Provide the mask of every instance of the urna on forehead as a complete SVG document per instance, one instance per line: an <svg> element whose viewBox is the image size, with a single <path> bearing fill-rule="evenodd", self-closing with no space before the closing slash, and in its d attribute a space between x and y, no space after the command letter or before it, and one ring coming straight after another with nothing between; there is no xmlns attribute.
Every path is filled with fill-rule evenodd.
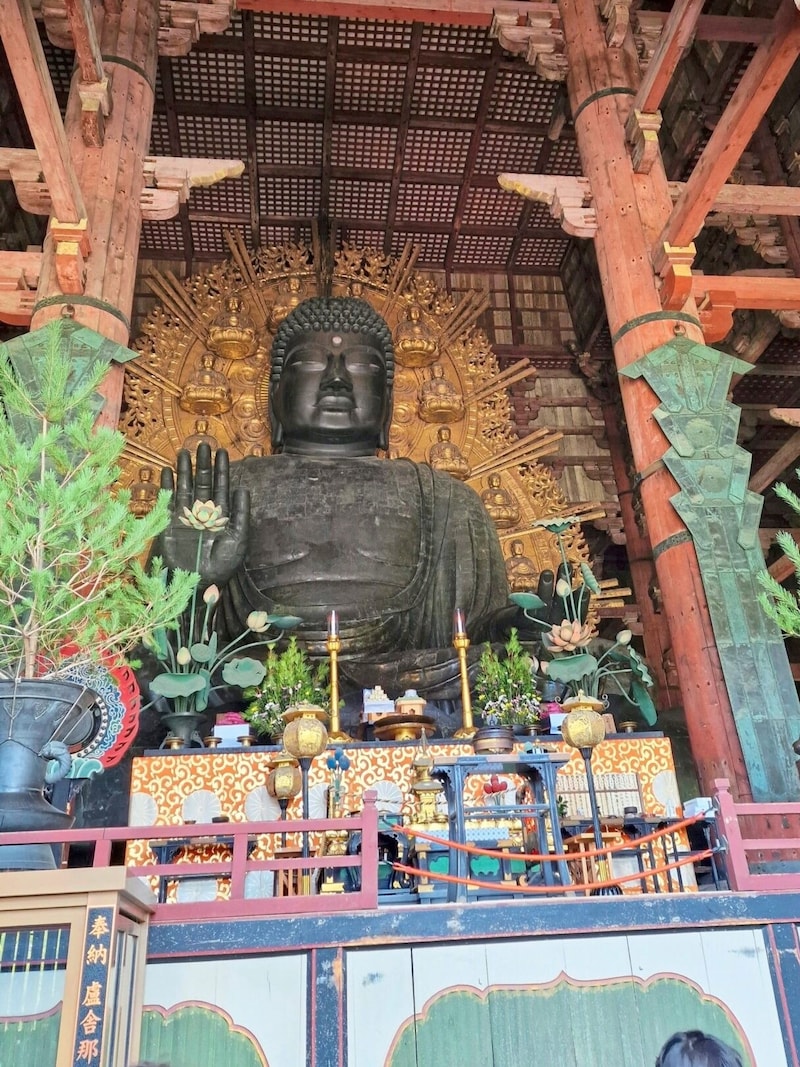
<svg viewBox="0 0 800 1067"><path fill-rule="evenodd" d="M365 300L354 297L312 297L302 302L287 315L278 328L272 345L271 358L271 385L275 384L281 375L287 352L298 339L313 333L330 332L365 335L375 342L386 366L387 384L391 384L394 374L394 346L391 332L384 318Z"/></svg>

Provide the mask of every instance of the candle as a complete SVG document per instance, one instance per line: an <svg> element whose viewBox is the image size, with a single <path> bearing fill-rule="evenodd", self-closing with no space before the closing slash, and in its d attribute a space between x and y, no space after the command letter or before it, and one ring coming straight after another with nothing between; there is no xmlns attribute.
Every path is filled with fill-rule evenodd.
<svg viewBox="0 0 800 1067"><path fill-rule="evenodd" d="M462 637L466 635L464 616L461 609L455 609L453 617L453 629L454 637Z"/></svg>
<svg viewBox="0 0 800 1067"><path fill-rule="evenodd" d="M328 637L338 637L339 633L339 626L337 612L333 609L328 616Z"/></svg>

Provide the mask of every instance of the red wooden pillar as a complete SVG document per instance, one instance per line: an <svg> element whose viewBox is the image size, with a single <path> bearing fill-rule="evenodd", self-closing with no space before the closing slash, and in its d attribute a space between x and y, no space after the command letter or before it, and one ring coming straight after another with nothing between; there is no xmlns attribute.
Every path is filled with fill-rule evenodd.
<svg viewBox="0 0 800 1067"><path fill-rule="evenodd" d="M128 345L141 229L140 195L144 185L143 162L149 148L157 64L158 0L126 0L118 12L105 11L99 35L105 70L112 78L112 110L105 123L104 143L101 147L87 146L83 141L81 103L75 78L70 94L65 121L70 160L77 174L88 216L89 252L85 259L86 274L82 294L63 294L56 279L53 233L47 235L31 330L60 315L65 304L75 307L75 320L122 345ZM118 423L124 368L115 364L102 386L107 402L100 421L115 428Z"/></svg>
<svg viewBox="0 0 800 1067"><path fill-rule="evenodd" d="M617 368L623 368L681 333L703 343L702 330L684 313L663 313L651 260L651 249L666 222L672 206L661 161L657 160L649 174L634 174L623 128L640 76L631 34L621 48L608 48L594 0L559 0L569 71L567 84L584 174L590 181L597 220L595 245ZM659 401L644 380L621 378L620 386L635 468L672 644L692 751L702 789L710 795L715 778L728 777L739 800L752 796L715 643L697 559L691 537L669 501L679 488L661 460L668 444L652 415Z"/></svg>

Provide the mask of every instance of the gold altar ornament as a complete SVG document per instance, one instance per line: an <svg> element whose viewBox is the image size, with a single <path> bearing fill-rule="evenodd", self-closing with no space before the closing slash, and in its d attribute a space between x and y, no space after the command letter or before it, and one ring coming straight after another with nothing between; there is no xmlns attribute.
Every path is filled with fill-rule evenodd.
<svg viewBox="0 0 800 1067"><path fill-rule="evenodd" d="M290 753L284 750L277 755L270 763L270 772L267 778L266 785L268 794L279 801L286 801L290 800L299 794L302 784L302 777L296 758Z"/></svg>
<svg viewBox="0 0 800 1067"><path fill-rule="evenodd" d="M333 609L328 616L328 629L326 645L330 660L329 673L330 699L330 719L329 742L341 743L353 740L341 727L339 713L340 699L339 695L338 656L341 646L341 639L339 635L339 622L337 612Z"/></svg>
<svg viewBox="0 0 800 1067"><path fill-rule="evenodd" d="M606 728L602 713L605 707L602 701L587 696L582 693L563 702L562 706L567 713L561 728L562 736L569 745L577 749L593 749L605 738Z"/></svg>
<svg viewBox="0 0 800 1067"><path fill-rule="evenodd" d="M453 735L456 739L471 740L476 731L473 720L466 653L470 643L465 627L465 621L463 611L458 608L454 610L453 645L457 652L461 687L462 717L462 725Z"/></svg>
<svg viewBox="0 0 800 1067"><path fill-rule="evenodd" d="M328 734L325 723L328 718L327 712L316 704L299 704L283 713L283 718L286 724L283 734L284 749L298 759L313 759L324 750L328 741Z"/></svg>

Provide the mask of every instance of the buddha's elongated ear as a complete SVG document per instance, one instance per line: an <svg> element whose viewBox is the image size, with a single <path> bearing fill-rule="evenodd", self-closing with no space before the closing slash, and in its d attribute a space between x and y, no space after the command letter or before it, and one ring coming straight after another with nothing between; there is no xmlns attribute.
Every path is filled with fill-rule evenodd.
<svg viewBox="0 0 800 1067"><path fill-rule="evenodd" d="M384 419L380 429L377 446L381 451L388 451L389 439L389 435L393 411L393 387L392 383L387 382L385 399L386 411Z"/></svg>
<svg viewBox="0 0 800 1067"><path fill-rule="evenodd" d="M273 453L281 450L283 443L283 426L280 417L276 411L275 401L280 402L277 395L280 389L279 383L276 383L270 391L269 402L269 418L271 433L271 444Z"/></svg>

